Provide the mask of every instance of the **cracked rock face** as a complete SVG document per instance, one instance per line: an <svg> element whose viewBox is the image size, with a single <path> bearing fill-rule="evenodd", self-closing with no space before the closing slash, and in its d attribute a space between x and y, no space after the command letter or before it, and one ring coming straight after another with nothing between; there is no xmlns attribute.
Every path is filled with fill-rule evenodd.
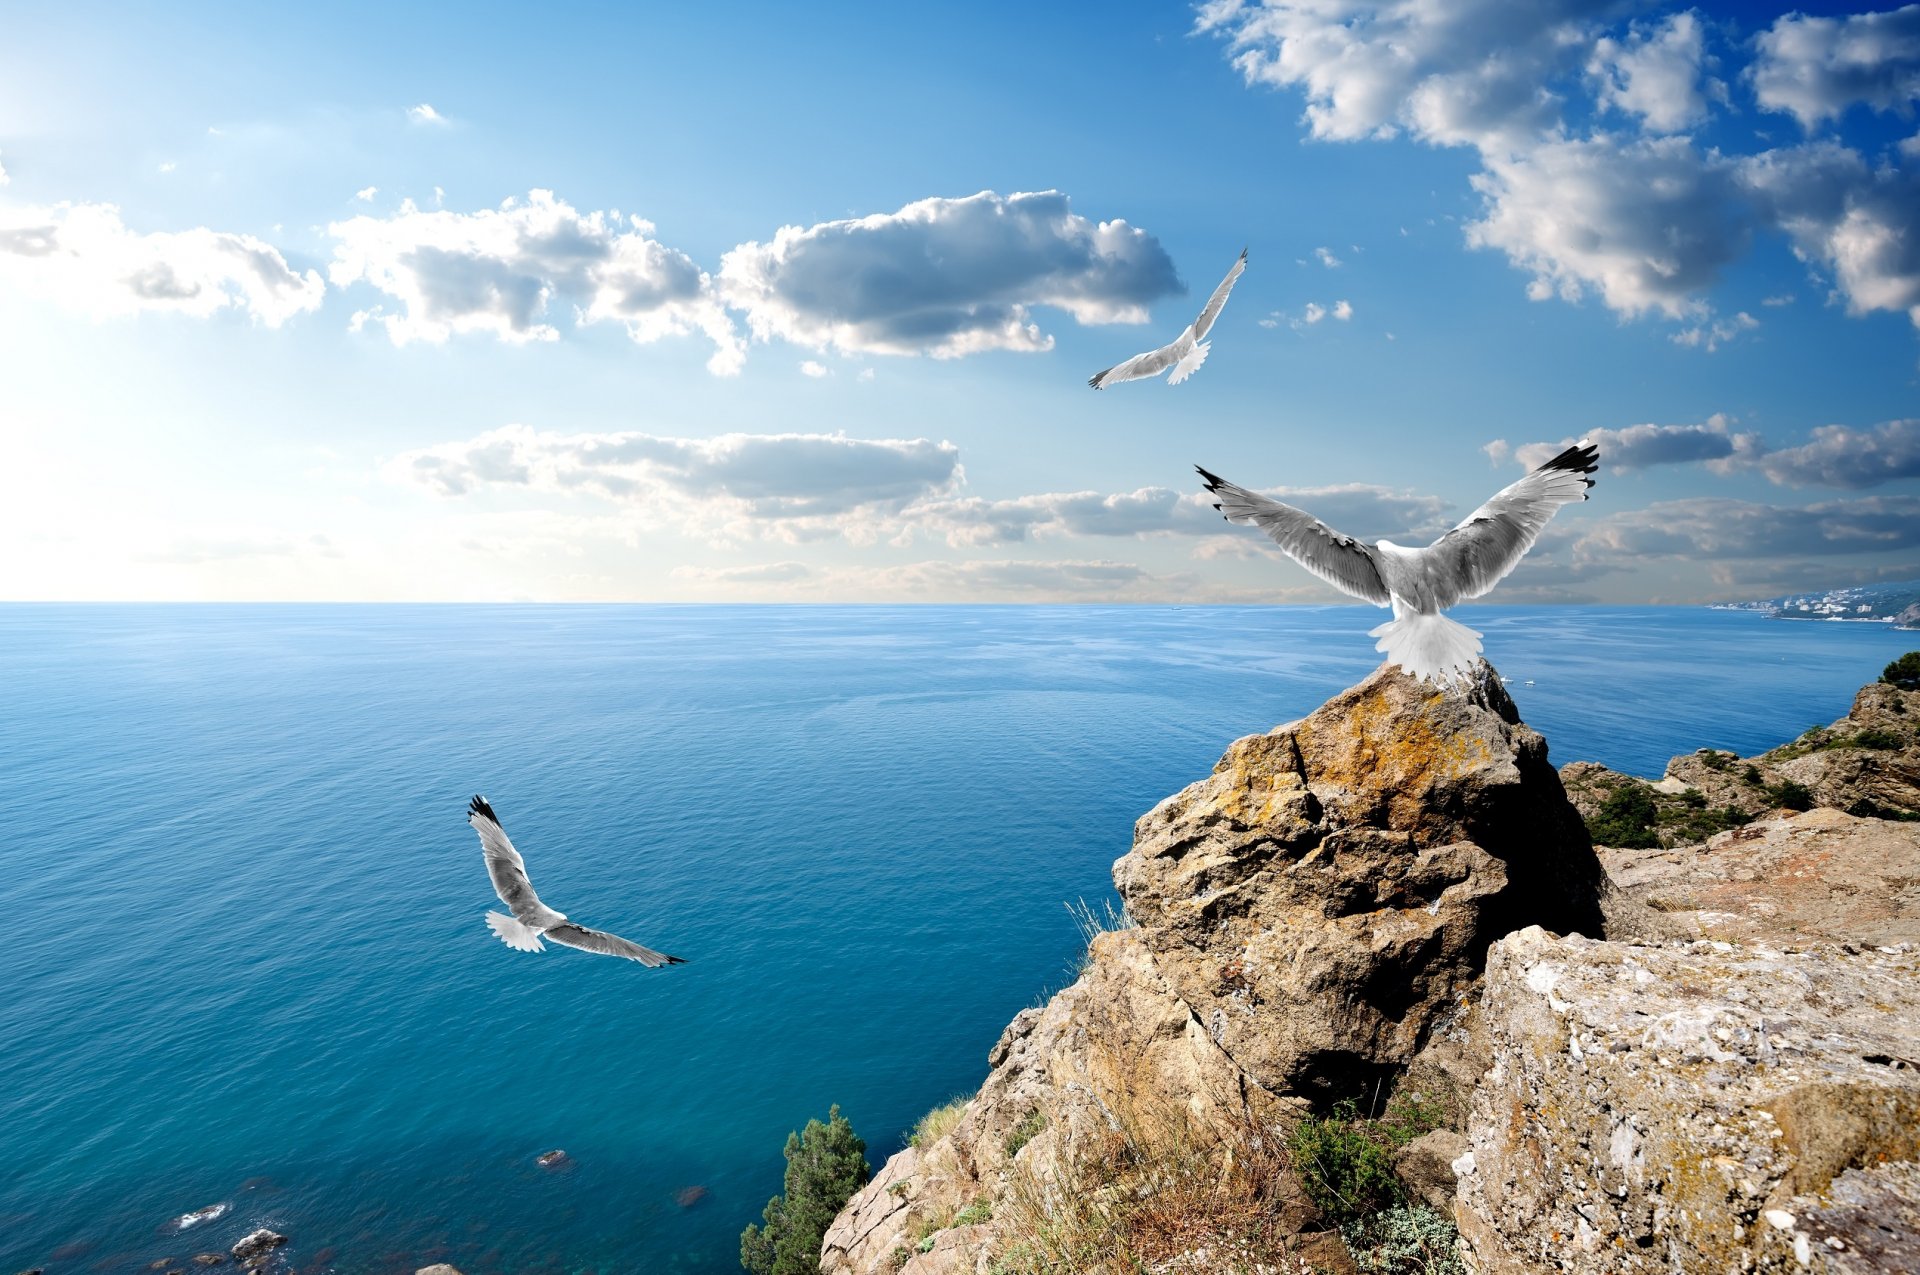
<svg viewBox="0 0 1920 1275"><path fill-rule="evenodd" d="M1221 1129L1250 1120L1268 1129L1319 1101L1368 1094L1451 1028L1494 940L1523 924L1600 935L1606 879L1537 733L1524 726L1497 679L1442 692L1386 667L1300 721L1233 743L1210 776L1162 802L1137 822L1133 850L1114 866L1115 881L1139 927L1098 936L1081 978L1046 1005L1018 1016L989 1054L990 1074L952 1132L930 1146L898 1152L833 1222L821 1258L825 1275L986 1270L998 1242L1009 1184L1031 1167L1071 1161L1143 1111ZM1332 1270L1345 1260L1305 1201L1285 1206L1285 1225ZM950 1221L981 1200L994 1204L994 1221L955 1228ZM1439 1192L1444 1175L1436 1146L1430 1173Z"/></svg>
<svg viewBox="0 0 1920 1275"><path fill-rule="evenodd" d="M1920 1156L1920 959L1913 950L1821 947L1801 952L1709 941L1642 946L1555 937L1531 927L1493 946L1480 1011L1493 1066L1474 1096L1455 1212L1478 1269L1490 1273L1553 1271L1601 1272L1887 1270L1868 1255L1893 1243L1879 1223L1920 1201L1911 1172L1898 1165Z"/></svg>

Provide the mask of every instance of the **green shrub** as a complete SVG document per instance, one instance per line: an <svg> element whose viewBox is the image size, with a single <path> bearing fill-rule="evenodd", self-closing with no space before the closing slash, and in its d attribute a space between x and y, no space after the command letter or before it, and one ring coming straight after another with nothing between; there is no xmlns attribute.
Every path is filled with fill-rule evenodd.
<svg viewBox="0 0 1920 1275"><path fill-rule="evenodd" d="M1880 750L1900 750L1907 746L1908 740L1895 732L1880 728L1869 728L1858 733L1846 741L1839 741L1835 746Z"/></svg>
<svg viewBox="0 0 1920 1275"><path fill-rule="evenodd" d="M908 1139L908 1144L918 1149L928 1147L952 1130L957 1125L964 1114L970 1100L970 1096L955 1096L947 1102L931 1110L921 1117Z"/></svg>
<svg viewBox="0 0 1920 1275"><path fill-rule="evenodd" d="M1907 653L1887 665L1881 676L1881 681L1903 690L1920 690L1920 651Z"/></svg>
<svg viewBox="0 0 1920 1275"><path fill-rule="evenodd" d="M1450 1219L1426 1205L1392 1206L1373 1216L1342 1226L1341 1235L1363 1275L1465 1275L1465 1268L1459 1254L1457 1230Z"/></svg>
<svg viewBox="0 0 1920 1275"><path fill-rule="evenodd" d="M1710 748L1703 748L1698 750L1696 755L1700 758L1701 762L1709 768L1718 771L1724 771L1729 770L1736 759L1735 755L1718 751Z"/></svg>
<svg viewBox="0 0 1920 1275"><path fill-rule="evenodd" d="M1595 815L1586 822L1590 836L1595 843L1618 848L1648 848L1660 846L1660 841L1653 831L1657 818L1656 807L1647 786L1631 782L1618 785L1607 797Z"/></svg>
<svg viewBox="0 0 1920 1275"><path fill-rule="evenodd" d="M789 1134L784 1151L786 1166L783 1194L770 1200L763 1213L764 1226L749 1225L741 1236L741 1265L755 1275L818 1275L820 1250L825 1231L846 1202L869 1180L872 1171L865 1157L866 1146L834 1104L825 1123L810 1119L802 1132Z"/></svg>
<svg viewBox="0 0 1920 1275"><path fill-rule="evenodd" d="M1355 1103L1343 1099L1327 1117L1309 1116L1297 1122L1287 1134L1287 1147L1294 1168L1313 1204L1338 1226L1354 1222L1400 1201L1403 1192L1393 1172L1390 1139L1380 1136L1359 1119Z"/></svg>
<svg viewBox="0 0 1920 1275"><path fill-rule="evenodd" d="M1784 779L1777 784L1767 786L1764 790L1768 798L1776 806L1798 811L1804 811L1812 808L1812 793L1806 786L1790 779Z"/></svg>
<svg viewBox="0 0 1920 1275"><path fill-rule="evenodd" d="M1044 1113L1036 1109L1031 1111L1009 1131L1004 1143L1006 1153L1009 1158L1013 1157L1035 1136L1045 1128L1047 1119Z"/></svg>
<svg viewBox="0 0 1920 1275"><path fill-rule="evenodd" d="M989 1199L982 1197L961 1210L953 1219L952 1225L956 1227L978 1224L991 1220L993 1213L992 1205Z"/></svg>
<svg viewBox="0 0 1920 1275"><path fill-rule="evenodd" d="M1764 785L1764 777L1756 766L1748 764L1742 773L1742 780L1749 785L1760 787Z"/></svg>

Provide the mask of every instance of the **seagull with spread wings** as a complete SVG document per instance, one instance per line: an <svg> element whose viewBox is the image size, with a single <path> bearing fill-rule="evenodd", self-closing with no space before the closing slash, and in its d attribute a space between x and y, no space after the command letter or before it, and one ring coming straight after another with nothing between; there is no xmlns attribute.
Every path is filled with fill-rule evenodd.
<svg viewBox="0 0 1920 1275"><path fill-rule="evenodd" d="M1443 685L1467 675L1480 656L1482 635L1440 613L1456 603L1485 594L1517 565L1561 505L1585 500L1597 467L1597 448L1584 441L1564 451L1495 495L1458 525L1425 548L1402 547L1384 539L1369 545L1337 532L1304 511L1234 485L1196 466L1226 520L1258 527L1305 569L1349 594L1381 606L1392 605L1395 619L1371 630L1379 649L1408 673Z"/></svg>
<svg viewBox="0 0 1920 1275"><path fill-rule="evenodd" d="M1088 384L1098 391L1109 384L1152 377L1172 367L1167 384L1176 386L1194 373L1205 362L1211 346L1206 338L1223 307L1232 288L1246 266L1247 252L1245 248L1214 292L1199 317L1173 342L1156 350L1137 355L1090 378Z"/></svg>
<svg viewBox="0 0 1920 1275"><path fill-rule="evenodd" d="M535 893L526 872L524 861L505 833L486 797L476 795L470 803L468 819L479 835L487 869L497 894L513 916L488 911L485 922L504 943L518 951L543 951L542 938L585 951L631 959L649 967L684 963L682 958L666 955L605 932L581 926L544 904Z"/></svg>

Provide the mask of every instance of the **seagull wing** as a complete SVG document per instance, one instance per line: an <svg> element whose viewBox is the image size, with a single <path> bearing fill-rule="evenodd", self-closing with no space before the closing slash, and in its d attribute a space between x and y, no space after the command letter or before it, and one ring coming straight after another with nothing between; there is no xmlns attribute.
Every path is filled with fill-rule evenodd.
<svg viewBox="0 0 1920 1275"><path fill-rule="evenodd" d="M479 835L488 872L497 894L516 920L535 929L544 929L565 920L565 916L546 906L538 897L528 878L523 860L503 830L491 806L483 796L475 796L470 803L468 819Z"/></svg>
<svg viewBox="0 0 1920 1275"><path fill-rule="evenodd" d="M1183 333L1181 338L1159 349L1136 355L1122 363L1096 374L1087 383L1096 390L1103 389L1109 384L1155 376L1174 365L1184 353L1183 342L1189 344L1189 333Z"/></svg>
<svg viewBox="0 0 1920 1275"><path fill-rule="evenodd" d="M572 922L566 922L544 931L546 938L584 951L620 957L636 961L650 968L673 964L685 963L683 958L667 955L634 943L612 934L582 926Z"/></svg>
<svg viewBox="0 0 1920 1275"><path fill-rule="evenodd" d="M1225 304L1231 289L1246 267L1247 252L1244 247L1242 253L1212 294L1202 313L1194 322L1193 329L1196 340L1204 340Z"/></svg>
<svg viewBox="0 0 1920 1275"><path fill-rule="evenodd" d="M1210 492L1221 498L1216 506L1228 520L1257 526L1293 559L1316 576L1354 596L1382 606L1389 604L1390 593L1380 573L1374 548L1335 531L1302 510L1254 493L1196 466Z"/></svg>
<svg viewBox="0 0 1920 1275"><path fill-rule="evenodd" d="M1516 566L1560 506L1587 499L1587 491L1595 482L1587 476L1597 471L1597 448L1584 442L1571 447L1495 495L1454 528L1421 552L1438 587L1441 606L1483 595Z"/></svg>

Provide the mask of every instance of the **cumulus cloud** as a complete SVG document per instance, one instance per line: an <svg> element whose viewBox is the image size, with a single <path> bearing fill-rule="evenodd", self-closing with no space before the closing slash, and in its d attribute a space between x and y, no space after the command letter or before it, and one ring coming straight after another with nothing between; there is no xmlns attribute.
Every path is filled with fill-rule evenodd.
<svg viewBox="0 0 1920 1275"><path fill-rule="evenodd" d="M1673 14L1658 24L1633 23L1624 41L1604 36L1595 42L1586 68L1595 82L1598 105L1640 117L1644 128L1659 133L1681 132L1706 121L1709 93L1724 99L1724 84L1702 76L1705 48L1703 23L1693 10Z"/></svg>
<svg viewBox="0 0 1920 1275"><path fill-rule="evenodd" d="M699 331L716 346L707 367L717 374L735 374L744 361L744 348L733 323L715 296L711 280L688 256L655 240L651 223L614 212L580 212L548 190L534 190L524 202L510 198L498 208L469 213L420 209L407 200L391 216L360 215L328 227L337 247L329 275L338 286L367 282L402 306L397 313L378 307L355 314L355 325L378 324L397 345L416 340L443 342L456 333L487 333L515 343L558 339L550 308L557 298L573 302L577 323L618 322L639 343Z"/></svg>
<svg viewBox="0 0 1920 1275"><path fill-rule="evenodd" d="M732 567L702 567L686 565L674 568L671 574L676 579L727 586L775 584L786 584L806 579L816 574L807 564L795 561L783 561L772 563Z"/></svg>
<svg viewBox="0 0 1920 1275"><path fill-rule="evenodd" d="M807 360L799 363L799 369L802 373L810 378L819 379L829 375L829 369L819 362L812 360Z"/></svg>
<svg viewBox="0 0 1920 1275"><path fill-rule="evenodd" d="M117 207L108 204L64 203L49 208L19 207L0 209L0 275L23 289L96 317L126 316L146 311L169 311L203 317L224 309L235 309L272 328L320 306L326 288L318 271L293 269L278 250L253 236L201 228L172 232L137 232L126 226Z"/></svg>
<svg viewBox="0 0 1920 1275"><path fill-rule="evenodd" d="M1749 72L1755 95L1764 109L1791 114L1809 131L1840 116L1855 103L1883 111L1904 109L1920 96L1920 4L1889 11L1857 14L1841 18L1809 16L1795 11L1781 17L1756 39L1757 57Z"/></svg>
<svg viewBox="0 0 1920 1275"><path fill-rule="evenodd" d="M406 113L409 121L415 125L436 126L443 126L450 122L431 105L423 102L408 108Z"/></svg>
<svg viewBox="0 0 1920 1275"><path fill-rule="evenodd" d="M1159 241L1122 221L1094 222L1073 212L1067 196L1055 191L1004 196L987 191L962 199L925 198L890 214L782 228L769 243L749 242L726 253L718 278L727 303L743 311L754 336L847 353L925 354L944 359L989 350L1039 351L1053 344L1029 314L1035 305L1062 308L1083 324L1144 322L1150 302L1184 290Z"/></svg>
<svg viewBox="0 0 1920 1275"><path fill-rule="evenodd" d="M1620 429L1598 428L1558 442L1536 442L1513 446L1505 440L1495 440L1482 448L1496 465L1514 458L1526 469L1533 469L1583 439L1598 447L1602 472L1629 472L1663 465L1702 462L1738 462L1765 450L1756 434L1733 431L1733 418L1717 412L1702 423L1677 425L1642 423Z"/></svg>
<svg viewBox="0 0 1920 1275"><path fill-rule="evenodd" d="M1468 245L1501 251L1530 278L1528 296L1576 301L1591 294L1621 316L1658 316L1687 324L1678 341L1709 351L1745 328L1751 318L1716 319L1704 296L1762 227L1785 229L1803 259L1833 272L1851 312L1906 311L1920 325L1920 182L1892 164L1873 170L1857 153L1830 143L1742 157L1697 145L1685 132L1708 121L1713 103L1729 101L1708 48L1712 28L1694 10L1620 25L1628 6L1601 0L1556 0L1524 7L1485 0L1212 0L1199 6L1197 30L1219 34L1248 83L1303 92L1307 132L1318 140L1352 140L1404 135L1432 145L1473 147L1482 166L1469 180L1483 201L1482 214L1465 226ZM1792 113L1811 128L1860 101L1881 110L1906 110L1920 93L1920 4L1837 20L1789 14L1760 35L1748 77L1762 106ZM1610 113L1636 118L1641 131L1625 135L1587 128L1586 118Z"/></svg>
<svg viewBox="0 0 1920 1275"><path fill-rule="evenodd" d="M1316 259L1325 267L1330 269L1339 267L1344 263L1327 248L1323 246L1314 250Z"/></svg>
<svg viewBox="0 0 1920 1275"><path fill-rule="evenodd" d="M354 199L363 202L371 202L374 197L377 193L377 187L371 185L355 192Z"/></svg>
<svg viewBox="0 0 1920 1275"><path fill-rule="evenodd" d="M1903 311L1920 327L1920 173L1892 167L1871 168L1857 151L1830 141L1766 152L1743 161L1738 175L1769 221L1788 233L1799 258L1830 270L1852 314L1880 310Z"/></svg>
<svg viewBox="0 0 1920 1275"><path fill-rule="evenodd" d="M1581 537L1574 548L1574 561L1632 563L1655 558L1785 560L1914 549L1920 545L1920 495L1871 496L1792 508L1718 497L1661 502L1608 516Z"/></svg>
<svg viewBox="0 0 1920 1275"><path fill-rule="evenodd" d="M1789 486L1817 485L1855 489L1871 487L1900 479L1920 477L1920 419L1908 418L1885 422L1869 430L1855 430L1840 424L1815 427L1808 443L1768 453L1757 460L1757 467L1773 482Z"/></svg>
<svg viewBox="0 0 1920 1275"><path fill-rule="evenodd" d="M1575 302L1592 289L1610 309L1629 316L1655 311L1676 318L1702 316L1707 308L1697 296L1744 248L1748 235L1731 166L1701 152L1684 135L1623 140L1598 133L1593 138L1546 141L1522 154L1486 157L1486 169L1470 180L1487 202L1486 216L1466 227L1469 245L1503 250L1514 265L1534 275L1527 294L1538 301L1554 296Z"/></svg>
<svg viewBox="0 0 1920 1275"><path fill-rule="evenodd" d="M466 440L403 452L386 465L389 476L451 497L490 487L594 495L626 506L638 525L669 526L712 539L771 537L797 541L843 535L865 543L894 526L895 515L914 502L950 495L963 479L957 447L928 440L860 440L840 434L731 434L709 439L663 437L637 432L565 435L512 424Z"/></svg>

